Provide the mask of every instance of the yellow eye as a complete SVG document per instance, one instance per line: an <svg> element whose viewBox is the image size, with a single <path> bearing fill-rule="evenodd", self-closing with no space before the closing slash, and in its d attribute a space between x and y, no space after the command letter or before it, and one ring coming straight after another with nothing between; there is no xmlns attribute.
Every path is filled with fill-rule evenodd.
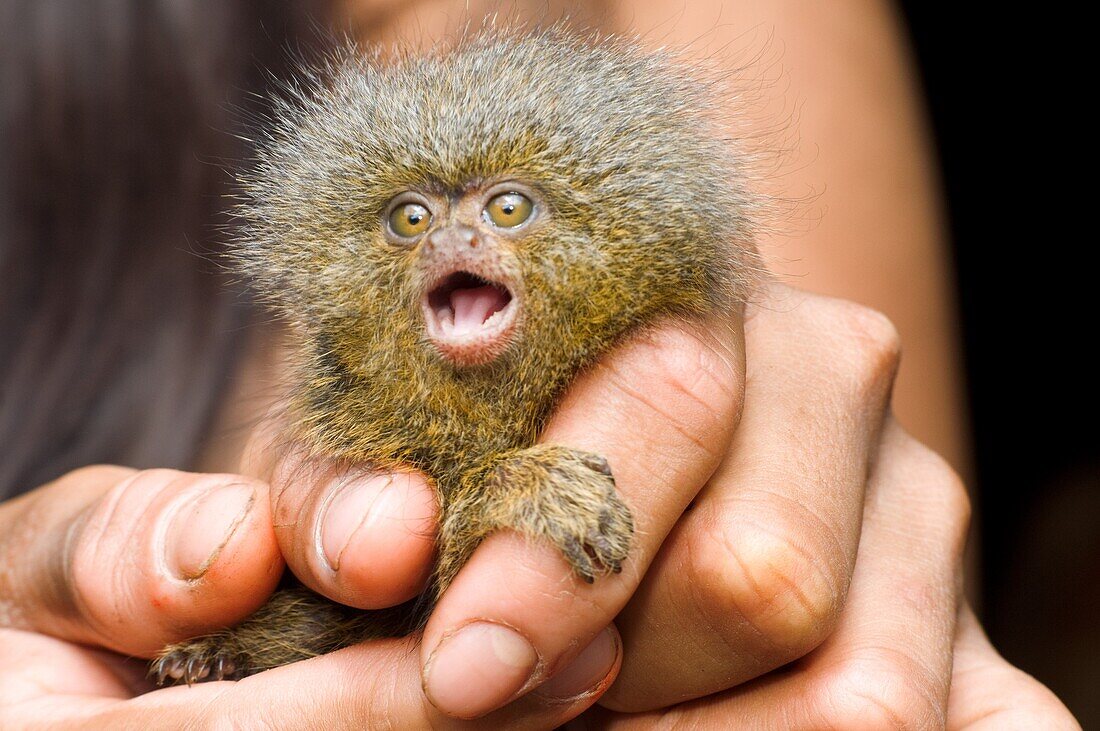
<svg viewBox="0 0 1100 731"><path fill-rule="evenodd" d="M510 192L498 195L492 198L484 210L486 216L490 222L499 227L510 228L518 226L526 221L531 216L533 209L533 202L521 193Z"/></svg>
<svg viewBox="0 0 1100 731"><path fill-rule="evenodd" d="M415 238L426 231L431 221L431 215L427 208L417 203L406 203L395 208L389 215L389 225L393 233L404 238Z"/></svg>

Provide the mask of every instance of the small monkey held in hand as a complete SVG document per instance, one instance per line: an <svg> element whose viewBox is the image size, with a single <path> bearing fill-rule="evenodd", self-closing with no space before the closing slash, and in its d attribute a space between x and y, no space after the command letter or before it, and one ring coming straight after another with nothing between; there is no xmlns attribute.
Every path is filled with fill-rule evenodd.
<svg viewBox="0 0 1100 731"><path fill-rule="evenodd" d="M599 455L537 441L557 400L579 371L631 334L661 318L691 319L732 310L746 297L756 266L743 161L716 121L722 98L713 84L669 53L649 53L632 40L578 36L559 28L533 32L486 30L448 50L386 61L349 50L276 104L275 118L253 169L243 177L242 234L235 247L234 264L296 332L298 350L290 410L294 436L319 455L387 470L416 468L432 478L441 510L437 568L423 597L389 610L363 611L335 604L288 578L265 606L236 627L165 648L150 670L159 683L238 678L369 639L405 634L422 627L436 601L480 542L496 530L511 530L556 546L577 576L588 582L621 569L630 554L634 520L615 488L614 467Z"/></svg>

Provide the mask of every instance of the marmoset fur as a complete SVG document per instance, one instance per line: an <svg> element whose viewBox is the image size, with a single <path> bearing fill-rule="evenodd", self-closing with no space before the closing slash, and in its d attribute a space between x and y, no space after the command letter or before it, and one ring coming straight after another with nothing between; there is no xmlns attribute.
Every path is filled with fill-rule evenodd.
<svg viewBox="0 0 1100 731"><path fill-rule="evenodd" d="M649 52L633 39L577 36L559 28L537 31L482 30L449 49L388 60L350 50L284 93L252 170L242 177L244 223L234 263L297 333L299 349L291 411L294 435L320 454L379 469L421 469L434 483L441 511L437 568L423 597L390 610L362 611L334 604L288 579L260 611L236 627L166 648L150 670L159 683L237 678L376 637L402 635L422 626L436 601L479 542L494 531L508 529L556 545L578 576L589 582L627 560L633 533L631 513L614 489L613 466L599 455L537 441L557 400L579 371L631 333L661 318L694 318L731 310L744 300L756 269L751 220L753 204L736 144L718 131L727 100L705 76L669 52Z"/></svg>

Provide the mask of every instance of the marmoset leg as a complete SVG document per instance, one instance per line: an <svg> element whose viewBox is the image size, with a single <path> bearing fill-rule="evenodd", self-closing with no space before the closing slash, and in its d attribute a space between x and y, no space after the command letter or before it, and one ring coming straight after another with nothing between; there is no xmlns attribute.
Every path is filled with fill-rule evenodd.
<svg viewBox="0 0 1100 731"><path fill-rule="evenodd" d="M505 454L494 459L490 467L471 474L445 508L436 590L441 594L484 537L498 529L512 529L531 537L547 539L559 548L578 576L591 583L598 573L618 572L628 554L633 535L633 521L629 510L616 493L614 480L608 462L598 455L555 445L539 445Z"/></svg>

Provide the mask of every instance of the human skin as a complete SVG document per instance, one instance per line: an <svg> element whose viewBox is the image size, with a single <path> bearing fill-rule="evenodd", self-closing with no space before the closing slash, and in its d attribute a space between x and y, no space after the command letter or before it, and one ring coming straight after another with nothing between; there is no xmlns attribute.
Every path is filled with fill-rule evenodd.
<svg viewBox="0 0 1100 731"><path fill-rule="evenodd" d="M622 587L583 584L552 548L497 534L478 549L432 618L436 630L475 619L505 621L531 638L552 677L533 692L516 694L479 639L461 646L459 659L480 693L434 695L414 638L367 643L238 681L149 691L143 664L122 657L149 655L161 645L240 618L264 601L285 559L305 581L332 597L362 606L392 602L417 589L406 580L429 562L434 509L430 488L414 476L381 483L370 472L303 469L293 450L271 450L269 432L261 428L240 475L201 475L107 467L86 468L0 507L0 726L173 727L181 724L296 727L555 726L600 700L605 708L581 720L602 727L743 720L745 727L966 727L996 718L997 728L1025 727L1039 717L1046 728L1076 728L1065 709L1041 686L1008 666L984 642L966 608L956 624L967 502L960 481L943 462L902 432L888 415L887 398L898 358L896 333L881 315L851 304L773 286L762 305L750 308L744 331L747 369L698 370L714 343L669 329L612 353L573 388L548 431L563 443L606 443L629 461L619 485L629 500L660 476L663 491L679 494L696 490L698 454L714 454L721 465L682 518L669 505L638 504L646 521L674 523L632 595L610 631L603 633ZM349 531L343 517L364 500L370 531L353 530L336 571L327 568L325 535ZM709 417L681 419L700 404L718 402L742 417L731 439L716 434ZM742 679L801 657L795 666L736 687ZM338 490L351 487L339 511L320 512ZM197 507L191 499L214 485L227 489ZM838 537L861 532L859 556ZM667 446L657 453L636 448L654 437ZM704 696L665 710L656 706ZM421 647L430 653L431 623ZM781 462L763 444L785 453ZM850 589L844 570L853 561Z"/></svg>

